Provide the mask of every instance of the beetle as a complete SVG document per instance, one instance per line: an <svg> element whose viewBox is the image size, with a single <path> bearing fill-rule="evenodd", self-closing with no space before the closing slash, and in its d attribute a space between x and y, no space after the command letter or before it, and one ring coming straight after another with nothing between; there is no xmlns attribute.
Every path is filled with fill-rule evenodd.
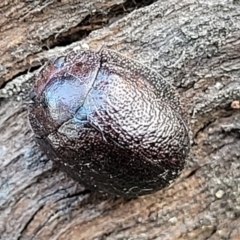
<svg viewBox="0 0 240 240"><path fill-rule="evenodd" d="M73 51L50 62L43 68L37 76L31 95L33 100L29 108L29 120L37 141L47 156L55 162L59 167L73 178L91 189L95 189L122 197L135 197L151 193L163 188L180 175L189 152L190 142L187 118L175 89L158 73L146 66L113 50L103 48L99 51L89 50L81 50Z"/></svg>

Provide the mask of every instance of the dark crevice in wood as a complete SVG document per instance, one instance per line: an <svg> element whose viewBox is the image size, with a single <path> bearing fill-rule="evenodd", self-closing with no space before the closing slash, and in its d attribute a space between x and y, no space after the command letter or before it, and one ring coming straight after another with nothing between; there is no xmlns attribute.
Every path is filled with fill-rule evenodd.
<svg viewBox="0 0 240 240"><path fill-rule="evenodd" d="M22 230L21 231L18 238L16 239L19 240L22 238L22 235L26 230L30 224L33 220L34 218L37 214L37 213L43 209L44 205L43 205L39 207L35 212L29 219L26 223Z"/></svg>
<svg viewBox="0 0 240 240"><path fill-rule="evenodd" d="M193 169L192 170L185 178L189 178L196 174L196 173L200 168L200 166L197 167Z"/></svg>
<svg viewBox="0 0 240 240"><path fill-rule="evenodd" d="M209 121L202 126L195 134L193 138L193 139L197 139L199 134L202 132L206 131L204 130L206 129L217 119L209 119ZM195 145L195 144L196 143L192 144Z"/></svg>
<svg viewBox="0 0 240 240"><path fill-rule="evenodd" d="M79 192L77 192L73 194L68 194L67 196L60 198L54 202L58 202L62 200L76 197L80 196L84 196L91 193L91 191L87 189L85 189Z"/></svg>
<svg viewBox="0 0 240 240"><path fill-rule="evenodd" d="M65 46L69 45L74 42L79 41L87 37L92 31L105 27L135 10L140 8L145 7L157 1L155 0L127 0L126 2L120 5L116 5L103 12L104 11L95 12L97 13L87 15L84 20L79 23L78 25L71 28L66 32L59 34L56 38L56 35L53 35L41 42L44 49L50 49L58 46Z"/></svg>
<svg viewBox="0 0 240 240"><path fill-rule="evenodd" d="M209 237L206 238L206 240L211 239L213 236L214 235L217 233L217 228L215 225L212 231L209 236Z"/></svg>

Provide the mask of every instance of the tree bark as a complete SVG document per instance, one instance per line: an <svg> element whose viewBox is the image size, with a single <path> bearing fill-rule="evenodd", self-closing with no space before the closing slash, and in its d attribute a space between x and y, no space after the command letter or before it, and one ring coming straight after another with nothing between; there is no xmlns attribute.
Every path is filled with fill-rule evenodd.
<svg viewBox="0 0 240 240"><path fill-rule="evenodd" d="M164 239L240 239L240 112L240 0L179 0L139 1L109 0L99 1L90 0L78 1L39 1L13 1L7 0L0 3L0 27L1 31L0 44L0 211L0 240L29 239ZM127 201L123 199L89 192L85 187L75 182L53 166L52 162L41 152L35 142L27 118L28 93L34 81L34 75L46 60L66 53L76 48L100 49L101 45L131 57L156 70L175 86L180 94L190 118L192 140L190 157L182 174L171 186L155 193Z"/></svg>

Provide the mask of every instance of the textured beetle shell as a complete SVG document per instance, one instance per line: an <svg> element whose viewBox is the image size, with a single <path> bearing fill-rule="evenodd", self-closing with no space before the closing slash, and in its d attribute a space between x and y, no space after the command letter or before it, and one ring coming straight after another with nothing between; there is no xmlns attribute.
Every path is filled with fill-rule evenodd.
<svg viewBox="0 0 240 240"><path fill-rule="evenodd" d="M167 185L180 174L189 151L189 138L186 118L174 89L159 75L154 71L133 60L129 59L114 51L103 49L99 52L89 51L77 51L61 57L48 64L38 75L32 92L33 102L30 107L29 116L30 123L35 133L37 140L50 159L54 160L65 171L76 180L91 188L126 197L132 197L147 194L159 190Z"/></svg>

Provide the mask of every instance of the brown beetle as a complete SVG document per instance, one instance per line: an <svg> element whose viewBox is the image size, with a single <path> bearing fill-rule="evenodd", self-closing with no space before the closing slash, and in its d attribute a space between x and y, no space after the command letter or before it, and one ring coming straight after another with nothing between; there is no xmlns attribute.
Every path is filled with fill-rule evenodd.
<svg viewBox="0 0 240 240"><path fill-rule="evenodd" d="M180 174L189 151L189 138L186 118L174 89L159 74L145 66L114 51L102 48L99 52L89 51L74 51L51 62L43 69L37 77L35 85L32 92L33 102L30 107L29 120L37 140L50 159L58 163L58 165L72 177L90 188L125 197L133 197L151 193L160 189L167 185Z"/></svg>

